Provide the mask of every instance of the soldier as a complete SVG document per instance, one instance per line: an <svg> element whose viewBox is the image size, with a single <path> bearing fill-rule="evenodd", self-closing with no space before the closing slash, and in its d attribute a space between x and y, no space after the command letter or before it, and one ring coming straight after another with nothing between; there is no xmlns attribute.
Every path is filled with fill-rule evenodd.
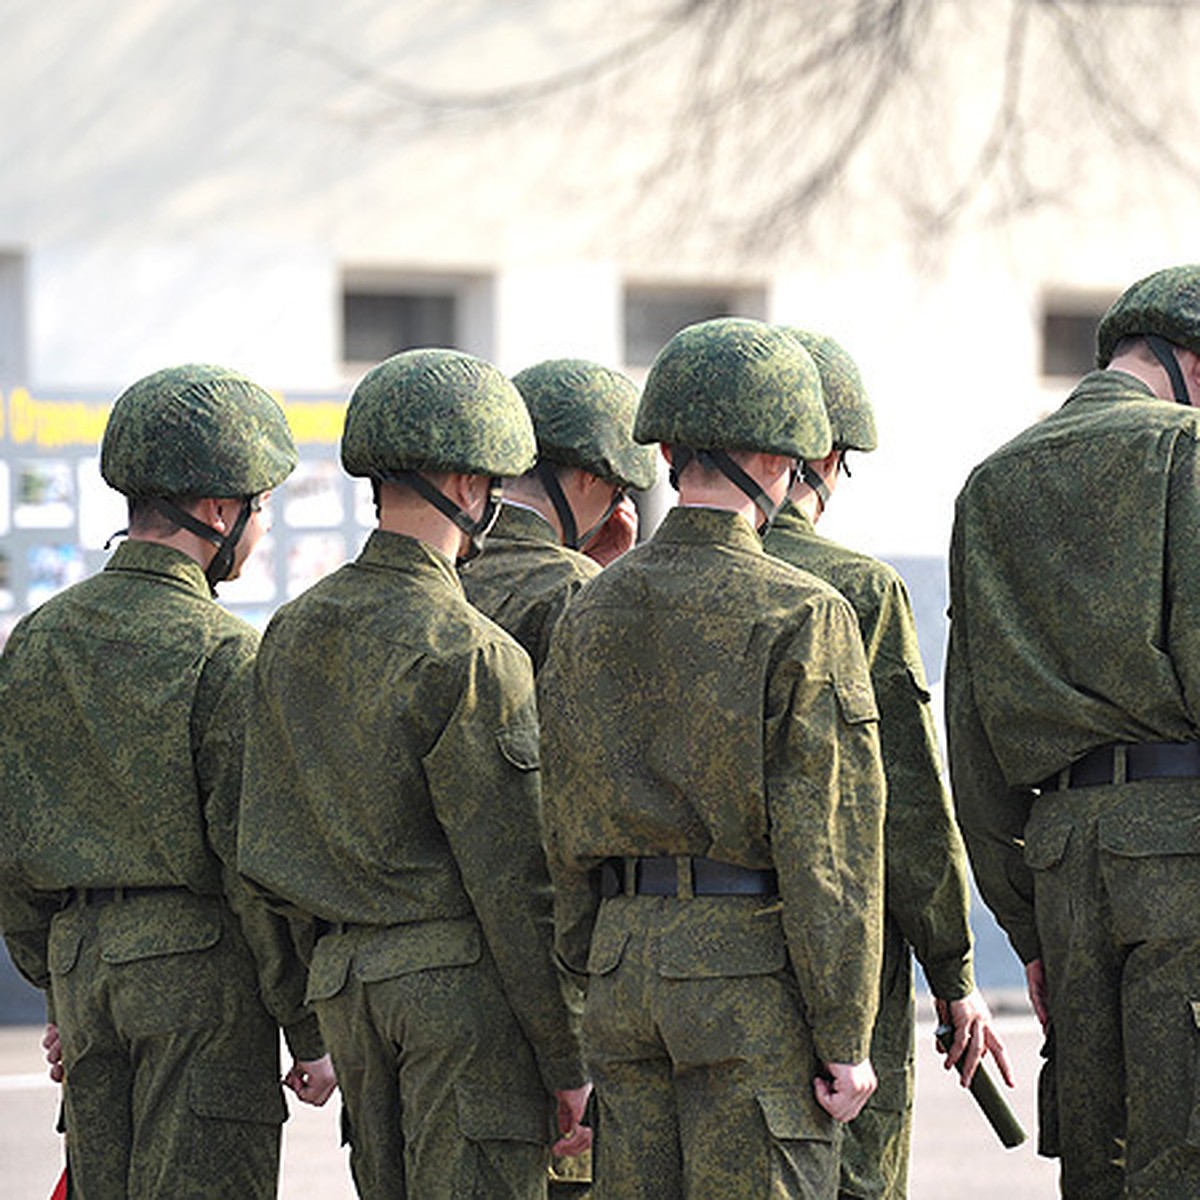
<svg viewBox="0 0 1200 1200"><path fill-rule="evenodd" d="M488 541L488 553L470 564L462 576L468 599L513 635L531 656L536 670L544 663L553 626L572 596L601 569L599 563L581 551L590 546L626 499L627 489L648 489L656 480L655 449L636 444L631 436L638 399L637 387L621 373L583 359L548 360L519 372L513 380L529 411L537 440L539 460L533 469L507 485L500 514ZM623 526L636 538L636 509L633 526Z"/></svg>
<svg viewBox="0 0 1200 1200"><path fill-rule="evenodd" d="M287 1112L279 1086L279 1025L297 1059L284 1081L303 1099L322 1104L334 1086L313 1016L303 1008L304 976L287 922L265 910L234 873L243 735L257 633L212 601L216 584L236 575L264 531L262 501L292 471L297 458L284 415L268 393L233 371L193 364L158 372L127 388L112 407L101 449L102 476L129 499L129 534L100 573L56 596L19 623L0 658L0 911L8 949L27 978L48 992L51 1061L61 1053L73 1196L272 1197L276 1195L280 1128Z"/></svg>
<svg viewBox="0 0 1200 1200"><path fill-rule="evenodd" d="M958 498L950 558L951 625L947 686L949 752L955 803L979 887L1026 967L1031 999L1053 1045L1040 1096L1041 1152L1061 1155L1061 1192L1073 1197L1200 1196L1200 1151L1196 1143L1198 983L1200 976L1200 823L1200 507L1197 400L1200 396L1200 265L1165 269L1133 285L1109 309L1098 328L1098 370L1083 377L1061 408L1015 437L973 470Z"/></svg>
<svg viewBox="0 0 1200 1200"><path fill-rule="evenodd" d="M632 381L615 370L584 360L562 359L541 362L518 373L513 380L529 411L537 440L538 462L532 470L507 484L499 517L488 538L487 550L461 573L468 599L516 638L531 656L536 672L545 660L553 627L574 594L602 568L585 553L613 523L635 541L637 515L625 491L650 487L656 480L655 448L635 443L632 434L639 393ZM551 1194L581 1195L592 1174L588 1154L557 1160L552 1167ZM623 520L622 505L632 510L630 523Z"/></svg>
<svg viewBox="0 0 1200 1200"><path fill-rule="evenodd" d="M936 1001L939 1021L956 1029L946 1060L951 1065L966 1053L961 1079L968 1083L985 1047L994 1053L1006 1079L1012 1082L1002 1043L992 1027L986 1003L974 988L966 857L942 779L933 718L911 605L904 583L892 566L818 536L815 528L835 488L848 450L873 451L877 445L874 413L855 362L834 339L790 329L809 351L819 370L834 445L826 457L807 463L763 542L767 551L831 584L850 601L857 615L880 716L880 736L887 787L885 827L885 916L879 1008L869 1054L880 1084L862 1112L847 1128L842 1150L840 1196L901 1198L906 1195L912 1125L914 1012L912 953L914 949Z"/></svg>
<svg viewBox="0 0 1200 1200"><path fill-rule="evenodd" d="M586 1148L589 1132L578 1127L589 1089L552 956L552 905L539 824L538 733L530 659L511 637L467 603L455 571L455 560L478 550L499 503L501 476L520 475L535 459L535 441L527 412L512 384L488 363L451 350L412 350L384 361L358 382L347 410L341 453L346 471L373 481L380 521L359 557L275 613L255 669L257 718L247 746L246 793L239 842L241 869L276 896L319 922L308 992L331 1050L345 1101L353 1176L361 1197L533 1197L545 1194L547 1134L556 1096L561 1153Z"/></svg>
<svg viewBox="0 0 1200 1200"><path fill-rule="evenodd" d="M638 410L635 438L662 442L681 500L649 541L627 553L581 590L559 622L540 681L547 832L560 958L587 987L584 1034L599 1099L596 1196L656 1200L836 1194L839 1123L855 1116L875 1085L867 1051L876 1002L881 923L883 782L873 696L853 611L832 588L764 554L756 527L769 519L787 492L797 461L827 454L830 436L815 366L794 337L756 321L724 319L687 327L670 340L652 366Z"/></svg>

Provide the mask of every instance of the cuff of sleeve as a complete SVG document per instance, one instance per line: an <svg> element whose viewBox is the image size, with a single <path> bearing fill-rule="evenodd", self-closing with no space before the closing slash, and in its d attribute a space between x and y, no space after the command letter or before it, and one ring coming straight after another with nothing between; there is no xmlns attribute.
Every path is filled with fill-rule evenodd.
<svg viewBox="0 0 1200 1200"><path fill-rule="evenodd" d="M284 1028L284 1037L289 1050L297 1061L310 1062L323 1057L326 1052L315 1014L309 1014L300 1020Z"/></svg>
<svg viewBox="0 0 1200 1200"><path fill-rule="evenodd" d="M975 985L971 956L964 959L957 959L951 962L937 963L922 966L930 992L939 999L950 1001L962 999L975 990Z"/></svg>
<svg viewBox="0 0 1200 1200"><path fill-rule="evenodd" d="M1013 927L1006 930L1011 945L1023 965L1042 957L1039 937L1034 926L1031 924L1027 926Z"/></svg>
<svg viewBox="0 0 1200 1200"><path fill-rule="evenodd" d="M849 1064L860 1063L868 1058L873 1020L867 1018L867 1012L859 1007L839 1013L838 1019L823 1023L815 1023L813 1032L815 1053L822 1062Z"/></svg>
<svg viewBox="0 0 1200 1200"><path fill-rule="evenodd" d="M579 1055L540 1060L539 1065L540 1073L547 1092L551 1094L556 1092L580 1087L590 1078Z"/></svg>

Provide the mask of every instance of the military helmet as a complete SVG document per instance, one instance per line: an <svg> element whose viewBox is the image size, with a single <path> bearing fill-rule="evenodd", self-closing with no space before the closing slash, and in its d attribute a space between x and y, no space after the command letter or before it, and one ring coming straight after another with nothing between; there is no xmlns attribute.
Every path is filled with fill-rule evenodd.
<svg viewBox="0 0 1200 1200"><path fill-rule="evenodd" d="M1200 353L1200 265L1183 265L1160 270L1133 284L1112 305L1101 320L1097 333L1097 365L1103 369L1108 366L1121 339L1128 336L1158 336L1173 344Z"/></svg>
<svg viewBox="0 0 1200 1200"><path fill-rule="evenodd" d="M847 351L832 337L792 327L786 327L807 349L818 369L826 411L830 422L833 446L845 450L873 451L878 443L873 409L856 363Z"/></svg>
<svg viewBox="0 0 1200 1200"><path fill-rule="evenodd" d="M250 497L275 487L289 475L298 462L295 446L283 411L267 391L235 371L207 364L189 364L160 370L134 383L117 398L107 421L101 448L101 474L114 489L131 497Z"/></svg>
<svg viewBox="0 0 1200 1200"><path fill-rule="evenodd" d="M355 387L347 410L341 448L342 463L349 474L379 479L403 471L447 471L499 477L520 475L535 464L536 444L531 419L517 389L496 367L476 357L452 349L415 349L396 354L369 370Z"/></svg>
<svg viewBox="0 0 1200 1200"><path fill-rule="evenodd" d="M656 456L653 448L633 441L632 428L639 400L636 384L618 371L586 360L568 358L545 361L524 369L512 378L531 414L540 458L563 465L578 467L622 488L647 489L656 481Z"/></svg>
<svg viewBox="0 0 1200 1200"><path fill-rule="evenodd" d="M740 318L719 318L684 327L670 339L654 360L645 384L633 432L638 442L659 442L701 450L746 450L773 453L799 459L822 459L831 449L830 426L822 400L819 371L805 348L790 332L758 321Z"/></svg>

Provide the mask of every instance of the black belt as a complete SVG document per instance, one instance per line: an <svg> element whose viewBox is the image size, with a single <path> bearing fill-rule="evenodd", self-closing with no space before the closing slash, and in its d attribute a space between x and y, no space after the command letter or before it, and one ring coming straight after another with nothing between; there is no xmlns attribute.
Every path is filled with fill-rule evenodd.
<svg viewBox="0 0 1200 1200"><path fill-rule="evenodd" d="M169 885L157 885L153 886L129 887L78 887L70 889L70 896L72 900L82 904L95 905L110 903L118 899L132 898L149 894L176 893L190 890L179 886Z"/></svg>
<svg viewBox="0 0 1200 1200"><path fill-rule="evenodd" d="M773 869L748 868L703 857L654 856L631 858L610 858L601 865L601 894L605 899L624 894L663 896L675 896L689 887L693 896L736 895L765 896L778 894L777 874ZM632 886L627 888L628 870L632 870Z"/></svg>
<svg viewBox="0 0 1200 1200"><path fill-rule="evenodd" d="M1124 781L1164 778L1200 778L1200 742L1155 742L1124 745L1125 766ZM1110 744L1093 749L1074 762L1063 772L1058 772L1036 785L1042 792L1113 784L1118 782L1118 745Z"/></svg>

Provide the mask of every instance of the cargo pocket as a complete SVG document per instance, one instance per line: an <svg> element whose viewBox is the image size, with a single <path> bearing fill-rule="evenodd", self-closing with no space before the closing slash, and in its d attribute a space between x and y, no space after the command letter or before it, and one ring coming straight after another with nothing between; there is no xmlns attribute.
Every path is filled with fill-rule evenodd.
<svg viewBox="0 0 1200 1200"><path fill-rule="evenodd" d="M195 1063L189 1071L188 1098L193 1121L190 1158L194 1169L220 1181L221 1194L255 1195L263 1179L274 1179L280 1128L288 1114L279 1081L270 1069L257 1070L221 1063Z"/></svg>
<svg viewBox="0 0 1200 1200"><path fill-rule="evenodd" d="M714 921L682 921L660 945L659 974L669 979L735 978L774 974L784 969L787 962L787 952L778 915L768 919L751 917L749 906L736 905L745 915L745 920L736 920L731 910L734 905L729 898L718 898L715 903L724 911L713 912ZM693 901L686 914L692 917L704 901Z"/></svg>
<svg viewBox="0 0 1200 1200"><path fill-rule="evenodd" d="M470 1148L460 1164L459 1175L451 1195L480 1199L514 1194L515 1180L535 1177L548 1160L546 1149L550 1127L550 1107L546 1096L459 1082L455 1084L458 1130Z"/></svg>
<svg viewBox="0 0 1200 1200"><path fill-rule="evenodd" d="M839 677L834 680L834 689L843 720L847 723L853 725L877 721L879 716L875 695L867 678L851 678Z"/></svg>
<svg viewBox="0 0 1200 1200"><path fill-rule="evenodd" d="M1112 910L1113 932L1119 943L1127 944L1143 941L1194 939L1200 937L1200 907L1194 899L1200 891L1200 821L1191 787L1178 797L1158 795L1152 807L1139 799L1137 804L1124 804L1099 818L1100 869Z"/></svg>
<svg viewBox="0 0 1200 1200"><path fill-rule="evenodd" d="M770 1194L815 1198L835 1195L838 1177L841 1130L808 1094L791 1088L777 1088L758 1091L756 1098L764 1120L770 1144Z"/></svg>

